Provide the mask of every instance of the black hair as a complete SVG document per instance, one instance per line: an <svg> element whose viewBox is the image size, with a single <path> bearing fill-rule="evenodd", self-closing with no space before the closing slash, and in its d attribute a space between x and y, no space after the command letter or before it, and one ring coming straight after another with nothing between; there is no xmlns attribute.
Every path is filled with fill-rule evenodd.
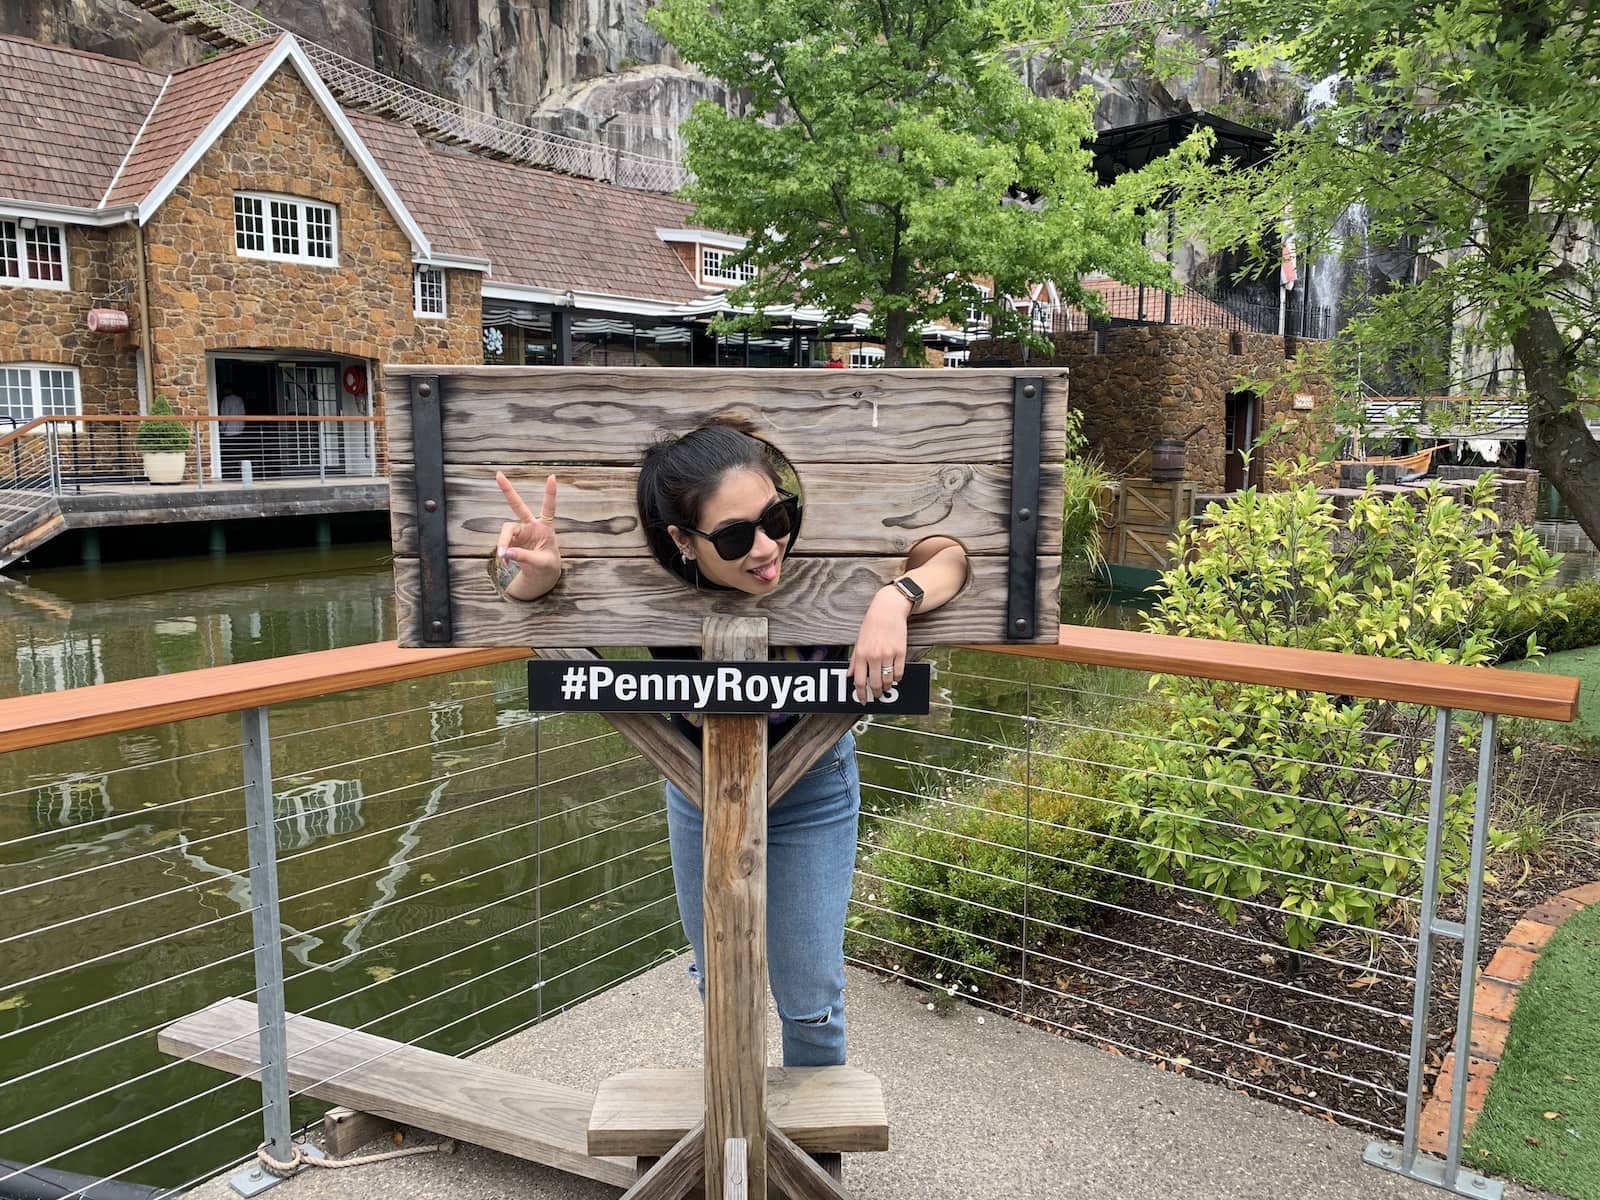
<svg viewBox="0 0 1600 1200"><path fill-rule="evenodd" d="M750 470L766 476L780 491L783 486L778 452L753 434L753 426L734 420L716 420L678 437L663 437L646 451L637 482L637 504L647 543L655 559L679 577L698 586L717 586L702 580L694 560L684 561L667 527L700 528L703 505L731 471Z"/></svg>

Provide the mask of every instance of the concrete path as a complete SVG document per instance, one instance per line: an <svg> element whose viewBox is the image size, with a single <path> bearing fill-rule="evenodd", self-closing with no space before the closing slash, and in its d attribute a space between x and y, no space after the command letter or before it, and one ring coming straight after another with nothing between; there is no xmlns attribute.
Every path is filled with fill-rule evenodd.
<svg viewBox="0 0 1600 1200"><path fill-rule="evenodd" d="M1059 1200L1073 1196L1103 1200L1269 1200L1440 1200L1446 1193L1361 1165L1365 1135L1028 1027L960 1004L947 1014L930 1012L914 990L852 969L847 993L851 1062L883 1079L891 1123L891 1152L846 1156L844 1181L856 1200ZM682 961L667 964L482 1053L482 1062L591 1090L610 1073L635 1066L688 1067L700 1064L701 1016ZM470 1146L452 1155L427 1155L344 1170L311 1170L272 1191L274 1200L359 1200L395 1196L429 1200L614 1200L617 1190ZM221 1179L189 1193L193 1200L237 1200ZM1538 1194L1508 1187L1506 1197L1521 1200ZM770 1015L769 1046L778 1045L776 1018Z"/></svg>

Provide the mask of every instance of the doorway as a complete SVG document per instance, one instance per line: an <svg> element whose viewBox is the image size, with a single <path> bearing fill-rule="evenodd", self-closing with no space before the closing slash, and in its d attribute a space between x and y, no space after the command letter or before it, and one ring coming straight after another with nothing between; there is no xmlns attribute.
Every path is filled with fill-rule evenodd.
<svg viewBox="0 0 1600 1200"><path fill-rule="evenodd" d="M370 416L370 370L365 360L266 352L242 352L212 358L212 411L220 416L241 415L303 418L274 422L219 421L211 455L213 477L236 480L242 478L242 463L250 461L254 479L369 476L375 473L376 439L372 422L330 422L318 418Z"/></svg>
<svg viewBox="0 0 1600 1200"><path fill-rule="evenodd" d="M1232 493L1250 486L1258 486L1261 479L1261 464L1255 445L1259 432L1261 404L1260 397L1250 392L1232 392L1225 397L1224 436L1224 491Z"/></svg>

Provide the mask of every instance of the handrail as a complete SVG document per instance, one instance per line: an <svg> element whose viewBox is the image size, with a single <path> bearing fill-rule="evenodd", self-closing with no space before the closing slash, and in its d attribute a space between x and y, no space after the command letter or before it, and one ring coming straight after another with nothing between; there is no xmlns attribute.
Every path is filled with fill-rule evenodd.
<svg viewBox="0 0 1600 1200"><path fill-rule="evenodd" d="M191 424L236 421L254 424L283 423L384 423L385 418L379 415L261 414L189 414L176 413L169 415L94 414L54 415L35 418L22 426L0 435L0 448L5 446L34 430L56 425L77 426L87 424L141 424L151 421L165 421Z"/></svg>
<svg viewBox="0 0 1600 1200"><path fill-rule="evenodd" d="M1576 719L1580 680L1573 677L1492 668L1210 640L1083 626L1061 625L1058 645L1015 643L974 645L968 649L1168 674L1436 706L1464 711L1569 722Z"/></svg>
<svg viewBox="0 0 1600 1200"><path fill-rule="evenodd" d="M1579 681L1571 677L1205 640L1063 624L1059 644L984 644L965 648L1063 661L1424 704L1467 711L1565 721L1576 719ZM0 700L0 752L26 749L166 723L525 659L532 653L521 648L407 649L389 641Z"/></svg>
<svg viewBox="0 0 1600 1200"><path fill-rule="evenodd" d="M4 447L35 428L47 426L50 422L62 419L55 417L42 417L31 420L26 424L12 430L4 435L0 435L0 447Z"/></svg>

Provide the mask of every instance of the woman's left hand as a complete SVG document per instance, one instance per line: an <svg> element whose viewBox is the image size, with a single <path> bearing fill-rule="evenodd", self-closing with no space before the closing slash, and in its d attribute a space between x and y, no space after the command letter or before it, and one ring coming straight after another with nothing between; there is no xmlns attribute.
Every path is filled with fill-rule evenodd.
<svg viewBox="0 0 1600 1200"><path fill-rule="evenodd" d="M850 660L850 671L854 698L862 704L877 698L898 683L905 670L908 639L906 622L910 612L910 602L895 589L889 588L878 592L863 619Z"/></svg>

